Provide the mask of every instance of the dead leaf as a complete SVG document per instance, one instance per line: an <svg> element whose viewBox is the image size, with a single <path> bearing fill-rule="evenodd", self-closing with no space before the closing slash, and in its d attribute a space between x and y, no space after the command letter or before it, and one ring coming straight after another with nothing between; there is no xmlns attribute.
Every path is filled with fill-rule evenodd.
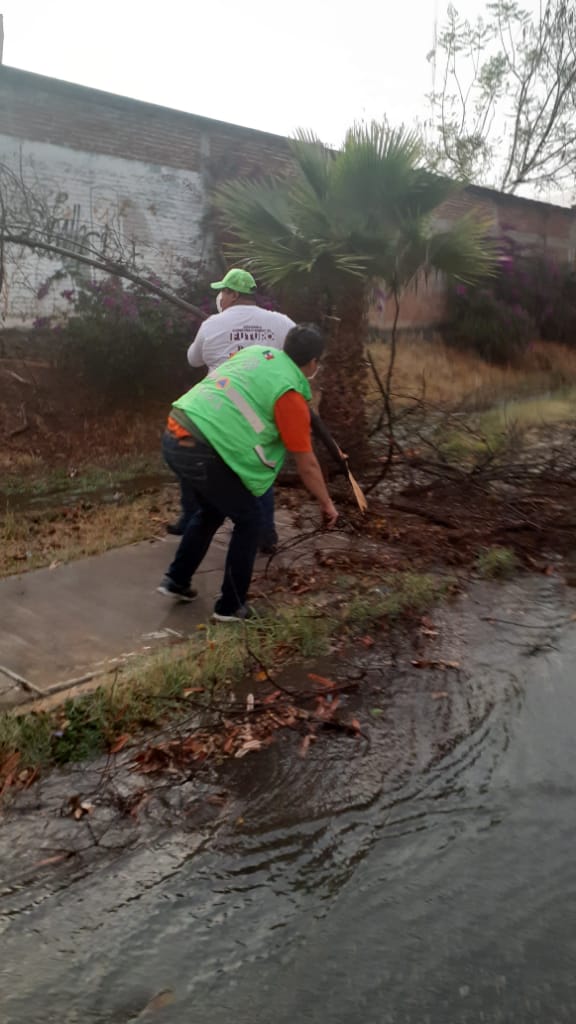
<svg viewBox="0 0 576 1024"><path fill-rule="evenodd" d="M138 821L139 812L143 808L150 798L150 794L149 794L143 790L136 794L129 811L129 816Z"/></svg>
<svg viewBox="0 0 576 1024"><path fill-rule="evenodd" d="M82 818L86 815L91 814L94 809L94 805L86 801L83 801L78 804L74 810L73 815L76 820L80 820Z"/></svg>
<svg viewBox="0 0 576 1024"><path fill-rule="evenodd" d="M204 687L192 687L185 689L182 693L182 697L187 697L194 693L199 693L204 692Z"/></svg>
<svg viewBox="0 0 576 1024"><path fill-rule="evenodd" d="M299 754L301 757L305 757L311 744L316 738L313 734L307 734L302 740L299 749Z"/></svg>
<svg viewBox="0 0 576 1024"><path fill-rule="evenodd" d="M148 1015L173 1003L175 998L173 991L169 989L165 989L155 995L138 1015L135 1019L137 1021Z"/></svg>
<svg viewBox="0 0 576 1024"><path fill-rule="evenodd" d="M232 752L236 738L236 734L234 733L229 736L226 740L223 746L223 753L228 754Z"/></svg>
<svg viewBox="0 0 576 1024"><path fill-rule="evenodd" d="M363 637L359 638L359 641L364 647L369 648L375 645L375 639L368 635Z"/></svg>
<svg viewBox="0 0 576 1024"><path fill-rule="evenodd" d="M59 863L70 858L73 854L69 851L48 857L36 863L34 866L35 869Z"/></svg>
<svg viewBox="0 0 576 1024"><path fill-rule="evenodd" d="M447 698L449 695L447 691L437 691L431 693L431 699L436 700Z"/></svg>
<svg viewBox="0 0 576 1024"><path fill-rule="evenodd" d="M243 744L235 753L235 758L239 758L244 757L247 753L258 750L262 749L262 741L258 739L250 739Z"/></svg>
<svg viewBox="0 0 576 1024"><path fill-rule="evenodd" d="M110 753L115 754L122 750L127 743L131 739L130 734L127 733L120 736L113 744L110 749Z"/></svg>
<svg viewBox="0 0 576 1024"><path fill-rule="evenodd" d="M268 704L274 703L278 698L282 696L282 691L276 690L271 694L264 698L263 703Z"/></svg>
<svg viewBox="0 0 576 1024"><path fill-rule="evenodd" d="M1 765L0 768L0 773L4 776L8 776L14 772L20 760L20 753L16 751L9 755Z"/></svg>
<svg viewBox="0 0 576 1024"><path fill-rule="evenodd" d="M308 678L312 681L318 683L323 686L327 688L333 688L337 685L335 682L325 677L318 675L314 673L308 673Z"/></svg>
<svg viewBox="0 0 576 1024"><path fill-rule="evenodd" d="M215 806L220 807L225 806L229 799L227 794L223 793L221 794L212 794L206 798L206 803Z"/></svg>

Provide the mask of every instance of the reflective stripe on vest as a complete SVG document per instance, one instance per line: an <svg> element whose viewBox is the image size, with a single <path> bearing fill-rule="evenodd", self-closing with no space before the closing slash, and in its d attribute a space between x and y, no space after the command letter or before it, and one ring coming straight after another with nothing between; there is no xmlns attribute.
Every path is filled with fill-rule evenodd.
<svg viewBox="0 0 576 1024"><path fill-rule="evenodd" d="M239 477L246 488L257 497L264 494L274 481L284 462L286 449L275 420L275 403L288 391L295 391L308 401L311 397L309 384L299 367L282 351L254 345L240 352L224 366L209 374L207 378L174 402L175 409L181 409L215 449L223 460Z"/></svg>
<svg viewBox="0 0 576 1024"><path fill-rule="evenodd" d="M264 465L272 469L276 468L277 462L272 460L268 460L265 453L263 448L260 444L254 447L254 450Z"/></svg>
<svg viewBox="0 0 576 1024"><path fill-rule="evenodd" d="M226 391L226 395L254 430L257 433L262 433L265 428L265 425L255 411L235 388L229 387Z"/></svg>

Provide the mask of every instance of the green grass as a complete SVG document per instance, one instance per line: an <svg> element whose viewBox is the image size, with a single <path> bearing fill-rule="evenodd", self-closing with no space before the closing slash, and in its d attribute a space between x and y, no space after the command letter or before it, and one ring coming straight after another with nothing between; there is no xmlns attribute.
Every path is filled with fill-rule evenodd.
<svg viewBox="0 0 576 1024"><path fill-rule="evenodd" d="M513 550L505 547L492 547L481 552L478 557L475 564L476 569L480 576L486 579L501 579L510 578L518 569L518 560Z"/></svg>
<svg viewBox="0 0 576 1024"><path fill-rule="evenodd" d="M576 417L576 390L554 395L544 395L505 402L489 410L479 418L479 430L492 434L503 433L511 427L520 429L534 426L574 421Z"/></svg>
<svg viewBox="0 0 576 1024"><path fill-rule="evenodd" d="M224 700L234 684L263 666L270 670L302 658L314 658L328 653L334 636L353 635L385 619L395 619L404 614L422 613L449 591L452 582L429 575L401 573L384 577L378 590L357 594L333 609L301 604L277 609L267 616L246 623L241 627L211 626L198 630L198 636L182 645L133 662L111 685L102 686L49 712L7 712L0 714L0 784L2 780L2 767L14 753L19 753L18 770L37 768L44 771L52 766L87 760L107 751L121 735L136 735L148 727L158 727L175 718L187 717L216 699ZM193 704L183 694L193 688Z"/></svg>
<svg viewBox="0 0 576 1024"><path fill-rule="evenodd" d="M367 593L357 594L346 607L346 620L356 627L365 628L373 622L383 618L395 619L403 615L423 613L449 592L455 584L455 580L451 578L439 578L430 574L398 573L383 578L378 586Z"/></svg>
<svg viewBox="0 0 576 1024"><path fill-rule="evenodd" d="M108 461L103 465L86 465L71 475L71 468L62 466L31 472L21 472L16 476L4 478L0 487L0 491L7 499L28 497L32 499L71 492L75 494L88 494L108 488L112 489L128 482L133 478L145 475L169 475L162 462L160 456L139 455L131 457L117 457Z"/></svg>
<svg viewBox="0 0 576 1024"><path fill-rule="evenodd" d="M535 396L502 402L478 414L470 413L461 426L455 425L444 429L436 435L436 441L443 455L450 460L469 464L490 454L494 455L505 450L514 436L519 437L527 430L533 427L573 422L576 418L576 390L556 394Z"/></svg>

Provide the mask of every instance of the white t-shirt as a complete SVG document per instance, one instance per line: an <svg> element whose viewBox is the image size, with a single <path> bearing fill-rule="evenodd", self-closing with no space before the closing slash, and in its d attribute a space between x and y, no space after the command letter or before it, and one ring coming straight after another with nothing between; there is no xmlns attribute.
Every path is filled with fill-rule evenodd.
<svg viewBox="0 0 576 1024"><path fill-rule="evenodd" d="M263 309L255 305L233 305L221 313L211 316L201 324L195 339L189 347L187 355L189 364L194 367L207 366L209 370L216 368L241 349L257 344L282 349L287 333L295 324L287 315Z"/></svg>

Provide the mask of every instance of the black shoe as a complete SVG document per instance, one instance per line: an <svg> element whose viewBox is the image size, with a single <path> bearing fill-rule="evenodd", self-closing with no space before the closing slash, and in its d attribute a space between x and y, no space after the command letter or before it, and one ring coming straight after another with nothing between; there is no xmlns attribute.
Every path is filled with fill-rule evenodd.
<svg viewBox="0 0 576 1024"><path fill-rule="evenodd" d="M270 556L276 554L278 547L278 534L274 531L272 533L261 535L259 542L259 551L261 554Z"/></svg>
<svg viewBox="0 0 576 1024"><path fill-rule="evenodd" d="M246 605L244 605L232 613L222 613L215 610L214 611L211 617L214 622L228 623L241 622L254 618L256 614L252 608Z"/></svg>
<svg viewBox="0 0 576 1024"><path fill-rule="evenodd" d="M269 545L262 544L259 548L259 554L266 556L271 556L276 554L278 549L277 544Z"/></svg>
<svg viewBox="0 0 576 1024"><path fill-rule="evenodd" d="M161 585L156 588L158 592L166 596L172 597L183 602L191 602L198 596L198 592L190 587L182 587L172 581L169 577L165 577Z"/></svg>

